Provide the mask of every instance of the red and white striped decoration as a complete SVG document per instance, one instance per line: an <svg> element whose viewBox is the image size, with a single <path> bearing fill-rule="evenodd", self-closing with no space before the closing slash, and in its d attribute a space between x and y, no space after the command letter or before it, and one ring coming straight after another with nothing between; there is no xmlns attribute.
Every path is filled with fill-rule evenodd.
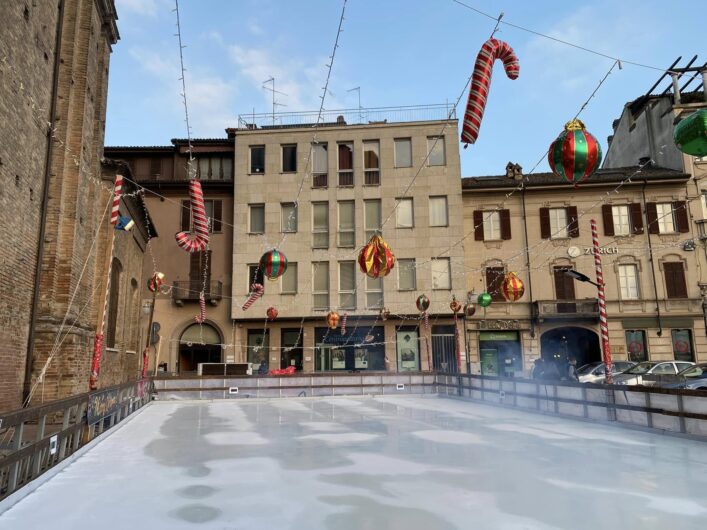
<svg viewBox="0 0 707 530"><path fill-rule="evenodd" d="M494 61L499 58L503 63L506 74L512 80L517 78L519 74L519 61L512 48L505 42L492 38L484 43L477 57L472 77L464 119L461 142L465 144L476 143L488 96Z"/></svg>
<svg viewBox="0 0 707 530"><path fill-rule="evenodd" d="M200 311L198 315L194 317L197 324L203 324L206 318L206 305L204 293L202 292L199 296L199 301Z"/></svg>
<svg viewBox="0 0 707 530"><path fill-rule="evenodd" d="M590 222L591 226L592 240L597 282L599 284L598 291L598 299L600 327L603 355L606 366L606 382L610 384L613 382L611 373L612 369L612 359L609 341L606 306L602 267L598 235L597 224L593 218Z"/></svg>
<svg viewBox="0 0 707 530"><path fill-rule="evenodd" d="M175 236L178 246L184 250L191 253L196 252L201 252L205 250L209 242L208 221L205 210L202 188L199 180L193 179L189 183L190 205L194 231L193 235L187 232L179 232Z"/></svg>
<svg viewBox="0 0 707 530"><path fill-rule="evenodd" d="M254 283L251 287L251 293L249 297L242 307L242 310L245 311L249 309L253 304L256 300L263 296L264 292L264 288L262 284Z"/></svg>
<svg viewBox="0 0 707 530"><path fill-rule="evenodd" d="M346 331L347 317L348 316L347 313L344 313L342 317L341 324L341 334L342 336L345 335Z"/></svg>
<svg viewBox="0 0 707 530"><path fill-rule="evenodd" d="M111 212L111 224L115 226L118 222L119 218L119 207L120 199L122 194L123 176L118 174L115 179L113 200Z"/></svg>

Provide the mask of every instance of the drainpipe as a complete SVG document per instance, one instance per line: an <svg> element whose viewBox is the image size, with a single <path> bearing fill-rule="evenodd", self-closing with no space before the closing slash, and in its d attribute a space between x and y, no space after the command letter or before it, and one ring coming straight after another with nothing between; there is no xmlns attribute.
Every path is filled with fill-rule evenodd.
<svg viewBox="0 0 707 530"><path fill-rule="evenodd" d="M529 243L528 238L526 211L525 192L526 189L524 184L521 190L522 206L523 226L524 226L526 266L528 274L528 292L530 300L531 316L530 323L531 321L531 330L530 334L531 338L535 338L535 317L533 305L532 276L530 266Z"/></svg>
<svg viewBox="0 0 707 530"><path fill-rule="evenodd" d="M38 240L38 248L32 302L30 312L30 323L27 347L23 391L23 404L27 401L31 388L33 357L35 338L35 330L37 318L37 309L39 301L42 264L44 255L46 225L51 168L51 162L53 150L53 139L52 134L55 121L61 52L61 40L63 28L64 9L65 3L61 0L58 7L58 17L56 29L54 66L53 67L52 94L49 117L50 125L47 130L47 146L45 154L45 161L44 182L41 207L41 213Z"/></svg>
<svg viewBox="0 0 707 530"><path fill-rule="evenodd" d="M649 259L651 266L653 284L655 296L654 301L657 314L658 328L659 328L657 333L659 337L662 336L662 323L660 310L657 289L657 285L651 237L649 224L646 222L646 232L648 241L649 251ZM647 181L643 179L642 195L644 212L647 209L645 192ZM646 215L646 221L648 220Z"/></svg>

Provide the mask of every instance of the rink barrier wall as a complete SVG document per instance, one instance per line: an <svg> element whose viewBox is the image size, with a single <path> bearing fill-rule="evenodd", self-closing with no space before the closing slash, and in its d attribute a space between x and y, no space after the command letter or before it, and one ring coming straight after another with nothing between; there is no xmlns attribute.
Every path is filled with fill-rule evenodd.
<svg viewBox="0 0 707 530"><path fill-rule="evenodd" d="M38 405L0 414L0 502L70 457L97 437L115 426L149 402L153 391L152 380L144 379Z"/></svg>
<svg viewBox="0 0 707 530"><path fill-rule="evenodd" d="M539 381L467 374L453 374L437 373L436 384L440 396L459 397L509 407L565 417L599 421L609 421L628 426L674 434L680 434L707 440L707 393L693 390L671 389L643 386L605 385Z"/></svg>
<svg viewBox="0 0 707 530"><path fill-rule="evenodd" d="M342 374L328 373L287 376L261 376L225 377L218 376L186 377L155 377L154 386L159 400L228 399L298 397L354 396L390 394L436 394L435 374L431 372L418 372L391 374L387 372L347 373Z"/></svg>

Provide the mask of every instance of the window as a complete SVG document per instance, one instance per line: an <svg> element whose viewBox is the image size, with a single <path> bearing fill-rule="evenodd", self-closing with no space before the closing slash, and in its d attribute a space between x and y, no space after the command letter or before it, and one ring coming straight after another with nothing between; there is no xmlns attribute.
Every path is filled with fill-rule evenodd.
<svg viewBox="0 0 707 530"><path fill-rule="evenodd" d="M491 296L493 301L506 302L502 292L502 286L505 275L505 267L485 267L486 289Z"/></svg>
<svg viewBox="0 0 707 530"><path fill-rule="evenodd" d="M413 198L403 198L398 200L398 204L396 210L396 228L414 228L414 221Z"/></svg>
<svg viewBox="0 0 707 530"><path fill-rule="evenodd" d="M623 235L629 235L631 231L630 214L628 205L619 205L617 206L611 206L612 217L613 219L614 235L620 236Z"/></svg>
<svg viewBox="0 0 707 530"><path fill-rule="evenodd" d="M327 176L328 174L328 147L326 143L314 143L312 146L312 165L313 187L328 187L328 182Z"/></svg>
<svg viewBox="0 0 707 530"><path fill-rule="evenodd" d="M116 258L112 259L110 278L109 300L106 331L105 338L105 344L107 348L116 348L117 324L120 293L120 285L122 269L122 263Z"/></svg>
<svg viewBox="0 0 707 530"><path fill-rule="evenodd" d="M257 372L257 371L262 363L267 369L269 361L268 357L269 353L269 334L267 329L265 330L260 329L258 330L248 330L247 341L247 362L252 363L253 370Z"/></svg>
<svg viewBox="0 0 707 530"><path fill-rule="evenodd" d="M294 144L281 145L282 159L282 172L297 172L297 146L298 145Z"/></svg>
<svg viewBox="0 0 707 530"><path fill-rule="evenodd" d="M295 203L281 203L281 228L282 232L292 233L297 232L297 208Z"/></svg>
<svg viewBox="0 0 707 530"><path fill-rule="evenodd" d="M356 286L355 277L356 265L355 261L346 261L342 262L339 262L339 307L343 309L356 309Z"/></svg>
<svg viewBox="0 0 707 530"><path fill-rule="evenodd" d="M496 211L491 212L484 212L483 221L483 235L485 241L499 240L501 239L500 220L500 212Z"/></svg>
<svg viewBox="0 0 707 530"><path fill-rule="evenodd" d="M400 138L394 140L395 158L395 168L412 167L412 144L410 138Z"/></svg>
<svg viewBox="0 0 707 530"><path fill-rule="evenodd" d="M451 279L450 262L449 258L434 258L431 260L432 282L432 288L435 290L447 290L451 289Z"/></svg>
<svg viewBox="0 0 707 530"><path fill-rule="evenodd" d="M625 334L627 347L628 360L632 362L643 362L648 361L648 354L645 335L645 330L626 330Z"/></svg>
<svg viewBox="0 0 707 530"><path fill-rule="evenodd" d="M219 233L222 229L222 200L208 200L204 200L205 211L208 221L209 232ZM181 221L180 219L181 231L189 232L192 229L191 224L191 208L189 200L182 200L181 203Z"/></svg>
<svg viewBox="0 0 707 530"><path fill-rule="evenodd" d="M349 187L354 185L353 158L353 142L344 142L338 144L338 185L344 187Z"/></svg>
<svg viewBox="0 0 707 530"><path fill-rule="evenodd" d="M355 205L354 201L338 201L338 247L355 247Z"/></svg>
<svg viewBox="0 0 707 530"><path fill-rule="evenodd" d="M209 167L210 165L210 161L208 157L198 157L194 162L196 165L198 177L205 180L210 179L210 171Z"/></svg>
<svg viewBox="0 0 707 530"><path fill-rule="evenodd" d="M702 216L703 219L707 219L707 190L702 190L701 193Z"/></svg>
<svg viewBox="0 0 707 530"><path fill-rule="evenodd" d="M264 275L263 271L258 264L249 264L248 267L248 282L247 289L250 293L251 286L255 283L262 285L264 285Z"/></svg>
<svg viewBox="0 0 707 530"><path fill-rule="evenodd" d="M228 180L232 179L232 157L217 157L199 156L195 161L198 178L202 180Z"/></svg>
<svg viewBox="0 0 707 530"><path fill-rule="evenodd" d="M324 249L329 248L329 206L328 202L315 202L313 205L313 239L312 248L319 249Z"/></svg>
<svg viewBox="0 0 707 530"><path fill-rule="evenodd" d="M200 252L194 252L189 254L189 284L188 288L190 292L184 293L187 299L193 299L202 289L205 285L207 297L210 295L210 274L211 276L212 250Z"/></svg>
<svg viewBox="0 0 707 530"><path fill-rule="evenodd" d="M427 137L427 147L429 155L427 161L427 166L443 166L446 164L445 147L445 139L443 136Z"/></svg>
<svg viewBox="0 0 707 530"><path fill-rule="evenodd" d="M671 329L673 351L675 360L678 361L695 362L692 343L692 332L688 329Z"/></svg>
<svg viewBox="0 0 707 530"><path fill-rule="evenodd" d="M265 145L261 145L257 146L249 146L250 162L250 173L253 174L259 173L260 174L264 173L265 169Z"/></svg>
<svg viewBox="0 0 707 530"><path fill-rule="evenodd" d="M618 265L621 300L639 300L638 268L635 264Z"/></svg>
<svg viewBox="0 0 707 530"><path fill-rule="evenodd" d="M253 204L249 206L249 234L263 234L265 231L265 204Z"/></svg>
<svg viewBox="0 0 707 530"><path fill-rule="evenodd" d="M312 286L313 300L312 302L314 310L327 310L329 307L329 262L312 262L312 273L313 277Z"/></svg>
<svg viewBox="0 0 707 530"><path fill-rule="evenodd" d="M684 266L682 262L664 262L663 266L665 278L666 290L667 298L687 298L687 290L685 278Z"/></svg>
<svg viewBox="0 0 707 530"><path fill-rule="evenodd" d="M649 233L655 234L690 233L690 222L688 212L688 206L686 201L673 201L675 202L654 203L650 202L646 204L646 214L648 225Z"/></svg>
<svg viewBox="0 0 707 530"><path fill-rule="evenodd" d="M233 177L233 167L232 169L233 163L231 157L225 157L221 159L221 174L223 180L231 180Z"/></svg>
<svg viewBox="0 0 707 530"><path fill-rule="evenodd" d="M161 176L161 162L162 162L161 158L155 157L150 159L150 176L158 178Z"/></svg>
<svg viewBox="0 0 707 530"><path fill-rule="evenodd" d="M402 291L409 291L416 290L416 270L415 259L401 259L397 261L398 277L398 289Z"/></svg>
<svg viewBox="0 0 707 530"><path fill-rule="evenodd" d="M298 267L296 262L289 262L287 268L285 272L282 276L281 285L281 294L297 294L298 278Z"/></svg>
<svg viewBox="0 0 707 530"><path fill-rule="evenodd" d="M566 208L549 208L550 222L550 239L561 239L569 237L567 224L568 224Z"/></svg>
<svg viewBox="0 0 707 530"><path fill-rule="evenodd" d="M383 278L372 278L366 275L366 309L379 309L383 307L384 296L383 295Z"/></svg>
<svg viewBox="0 0 707 530"><path fill-rule="evenodd" d="M448 226L447 197L445 196L438 197L429 197L429 204L430 226L435 227L444 227Z"/></svg>
<svg viewBox="0 0 707 530"><path fill-rule="evenodd" d="M673 233L676 231L673 213L673 207L672 203L656 203L656 209L658 228L659 233L663 234L668 233Z"/></svg>
<svg viewBox="0 0 707 530"><path fill-rule="evenodd" d="M364 181L365 185L380 185L380 166L379 155L380 145L378 140L363 142L364 165Z"/></svg>
<svg viewBox="0 0 707 530"><path fill-rule="evenodd" d="M475 210L473 213L473 217L475 240L480 241L490 241L507 240L511 239L510 210L506 209L493 211Z"/></svg>
<svg viewBox="0 0 707 530"><path fill-rule="evenodd" d="M381 206L381 199L376 199L374 200L365 200L364 203L365 228L366 240L367 242L374 234L380 234L382 221Z"/></svg>

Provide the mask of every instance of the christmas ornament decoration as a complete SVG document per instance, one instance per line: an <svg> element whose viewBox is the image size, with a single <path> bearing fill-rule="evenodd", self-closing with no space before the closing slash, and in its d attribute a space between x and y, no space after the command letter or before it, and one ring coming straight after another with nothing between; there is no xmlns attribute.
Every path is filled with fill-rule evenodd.
<svg viewBox="0 0 707 530"><path fill-rule="evenodd" d="M204 293L202 292L199 296L199 302L200 310L199 314L194 317L197 324L202 324L206 319L206 305Z"/></svg>
<svg viewBox="0 0 707 530"><path fill-rule="evenodd" d="M682 120L674 127L673 138L676 145L679 150L686 154L698 157L707 156L707 109L701 109Z"/></svg>
<svg viewBox="0 0 707 530"><path fill-rule="evenodd" d="M119 216L118 220L114 227L115 230L130 231L134 227L135 223L130 217L124 216Z"/></svg>
<svg viewBox="0 0 707 530"><path fill-rule="evenodd" d="M380 278L388 275L395 265L395 257L385 241L378 235L374 235L359 253L358 261L361 271L371 278Z"/></svg>
<svg viewBox="0 0 707 530"><path fill-rule="evenodd" d="M165 277L164 273L159 272L155 272L152 276L148 281L147 287L150 292L159 292L163 283L164 277Z"/></svg>
<svg viewBox="0 0 707 530"><path fill-rule="evenodd" d="M346 331L347 319L348 314L346 313L344 313L341 320L341 334L342 336L345 335Z"/></svg>
<svg viewBox="0 0 707 530"><path fill-rule="evenodd" d="M594 136L587 132L582 121L578 119L573 119L565 125L565 129L550 146L548 154L548 161L553 173L564 178L569 182L577 185L591 176L600 165L602 158L602 153L600 145Z"/></svg>
<svg viewBox="0 0 707 530"><path fill-rule="evenodd" d="M264 288L262 284L255 283L251 285L251 292L249 297L243 305L241 310L245 311L249 309L253 304L256 300L263 296L264 292Z"/></svg>
<svg viewBox="0 0 707 530"><path fill-rule="evenodd" d="M274 281L285 273L287 269L288 260L282 252L276 249L272 249L262 255L259 264L260 269L262 270L265 277L270 281Z"/></svg>
<svg viewBox="0 0 707 530"><path fill-rule="evenodd" d="M383 307L385 308L381 308L379 312L379 318L384 321L388 319L390 315L390 311L387 308Z"/></svg>
<svg viewBox="0 0 707 530"><path fill-rule="evenodd" d="M269 307L266 311L266 315L268 320L273 321L277 318L278 314L278 313L277 309L273 307Z"/></svg>
<svg viewBox="0 0 707 530"><path fill-rule="evenodd" d="M340 320L340 317L338 313L334 311L330 311L327 315L326 317L326 321L329 328L333 330L337 328Z"/></svg>
<svg viewBox="0 0 707 530"><path fill-rule="evenodd" d="M453 296L452 300L450 304L450 308L453 312L455 315L461 311L462 310L462 306L458 301L454 295Z"/></svg>
<svg viewBox="0 0 707 530"><path fill-rule="evenodd" d="M119 205L122 194L123 176L118 174L115 179L114 188L114 192L112 205L111 212L111 224L115 226L119 221Z"/></svg>
<svg viewBox="0 0 707 530"><path fill-rule="evenodd" d="M200 181L192 179L189 184L190 206L194 230L193 234L186 232L178 232L175 236L178 246L184 250L191 253L205 251L209 241L208 224L204 203L203 194Z"/></svg>
<svg viewBox="0 0 707 530"><path fill-rule="evenodd" d="M513 272L508 272L505 276L501 286L501 291L505 299L513 303L523 297L524 291L524 284L520 278Z"/></svg>
<svg viewBox="0 0 707 530"><path fill-rule="evenodd" d="M478 295L478 305L484 308L488 307L491 303L492 302L492 298L490 294L486 292L484 292Z"/></svg>
<svg viewBox="0 0 707 530"><path fill-rule="evenodd" d="M470 318L475 314L476 310L476 305L472 303L467 303L464 307L464 315L466 318Z"/></svg>
<svg viewBox="0 0 707 530"><path fill-rule="evenodd" d="M416 306L418 310L422 312L427 311L430 305L430 301L428 297L424 294L422 294L417 298L416 302Z"/></svg>
<svg viewBox="0 0 707 530"><path fill-rule="evenodd" d="M491 38L483 44L478 54L472 76L461 137L461 141L467 148L467 144L473 144L477 139L489 92L493 66L496 59L500 59L503 63L506 74L511 80L515 80L519 74L519 61L513 50L506 42Z"/></svg>

